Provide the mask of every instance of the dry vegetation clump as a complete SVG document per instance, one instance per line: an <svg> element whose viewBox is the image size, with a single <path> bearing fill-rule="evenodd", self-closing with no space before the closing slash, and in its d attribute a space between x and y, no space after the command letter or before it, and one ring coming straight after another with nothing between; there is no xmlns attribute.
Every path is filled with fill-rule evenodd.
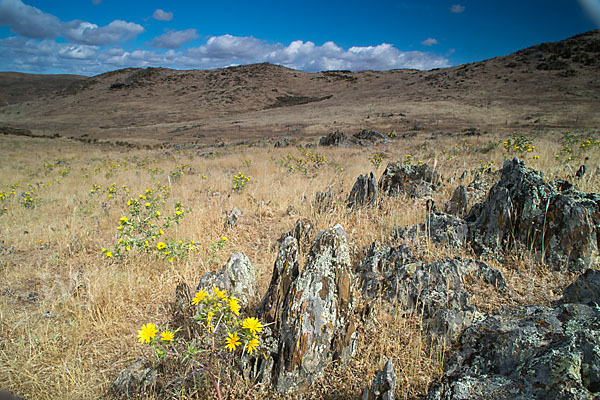
<svg viewBox="0 0 600 400"><path fill-rule="evenodd" d="M222 267L232 252L242 251L258 269L258 294L266 292L276 254L275 243L282 233L289 230L298 218L310 218L319 230L340 223L347 232L356 263L363 247L377 240L388 243L390 228L424 222L425 210L424 199L384 198L380 207L348 211L344 202L357 176L373 170L378 178L389 161L431 164L447 179L433 197L439 206L450 198L457 184L468 184L477 171L493 175L507 157L523 157L530 167L543 171L547 179L571 179L578 189L590 192L600 189L597 166L600 159L598 132L552 132L529 137L534 150L505 147L506 135L461 136L430 136L422 134L375 148L272 148L259 145L228 147L206 158L194 149L129 150L64 140L5 136L0 147L0 386L26 397L41 399L96 399L102 397L119 372L143 355L151 355L148 347L137 343L136 332L146 322L166 323L169 319L169 306L178 283L184 281L194 287L205 272ZM306 398L356 398L389 356L394 359L399 379L397 398L412 398L424 395L430 383L441 375L445 351L432 346L417 314L406 316L384 307L361 324L357 356L345 367L331 365ZM505 274L511 290L499 295L475 280L468 285L474 304L487 312L508 304L549 304L574 277L568 275L559 277L532 261L529 254L519 254L491 263ZM128 200L156 189L158 182L169 191L157 204L162 218L177 208L177 202L190 209L180 221L164 229L164 235L149 240L150 251L126 250L123 259L106 255L118 242L120 221L128 213ZM249 383L226 389L230 398L282 398L277 394L260 392L259 387ZM177 257L164 257L156 243L170 239L194 242L193 248ZM424 258L469 255L468 248L457 253L425 243L414 250ZM331 208L320 212L313 202L317 191L331 191L334 200ZM234 228L226 229L224 213L236 207L244 212ZM580 179L571 178L587 155L588 172Z"/></svg>

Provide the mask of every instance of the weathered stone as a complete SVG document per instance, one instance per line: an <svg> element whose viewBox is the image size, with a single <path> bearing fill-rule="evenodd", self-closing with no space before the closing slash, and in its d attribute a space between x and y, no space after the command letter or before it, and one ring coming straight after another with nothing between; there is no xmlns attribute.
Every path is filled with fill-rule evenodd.
<svg viewBox="0 0 600 400"><path fill-rule="evenodd" d="M278 139L274 145L275 148L279 148L286 147L290 146L291 144L289 139L284 137L285 138Z"/></svg>
<svg viewBox="0 0 600 400"><path fill-rule="evenodd" d="M112 395L117 398L135 398L153 391L157 390L157 373L156 369L150 368L150 363L144 359L140 359L122 371L117 378L111 385L109 390Z"/></svg>
<svg viewBox="0 0 600 400"><path fill-rule="evenodd" d="M540 256L544 256L546 262L556 270L568 266L570 270L579 271L593 264L598 260L598 240L596 232L600 222L600 196L573 191L559 193L547 182L540 173L526 168L524 164L515 157L514 161L506 160L502 169L502 178L491 189L487 198L479 207L474 207L465 219L469 222L469 242L477 254L490 253L503 249L511 249L517 251L527 251L531 249Z"/></svg>
<svg viewBox="0 0 600 400"><path fill-rule="evenodd" d="M320 138L319 145L322 146L338 146L346 142L347 142L347 137L344 133L340 131L336 131L336 132L329 133L329 134Z"/></svg>
<svg viewBox="0 0 600 400"><path fill-rule="evenodd" d="M559 304L571 303L584 304L591 306L600 306L600 271L588 269L564 290L563 297L556 303Z"/></svg>
<svg viewBox="0 0 600 400"><path fill-rule="evenodd" d="M224 267L219 271L212 271L208 272L202 277L197 289L210 289L214 287L227 290L228 295L232 295L240 299L242 304L247 305L249 300L256 295L256 273L254 265L251 262L243 253L237 253L232 255Z"/></svg>
<svg viewBox="0 0 600 400"><path fill-rule="evenodd" d="M4 390L0 389L0 400L23 400L23 398L18 396L15 394L11 392Z"/></svg>
<svg viewBox="0 0 600 400"><path fill-rule="evenodd" d="M504 293L508 289L508 285L504 276L501 271L498 270L481 261L471 260L465 260L463 271L464 273L468 273L477 278L493 286Z"/></svg>
<svg viewBox="0 0 600 400"><path fill-rule="evenodd" d="M293 236L287 236L283 241L277 255L270 284L257 309L257 317L267 324L273 324L272 331L278 334L284 310L284 302L291 286L297 277L299 272L298 259L298 242Z"/></svg>
<svg viewBox="0 0 600 400"><path fill-rule="evenodd" d="M360 175L355 182L346 202L349 208L355 208L361 206L369 205L371 206L376 204L377 200L377 186L373 171L368 175Z"/></svg>
<svg viewBox="0 0 600 400"><path fill-rule="evenodd" d="M381 133L377 131L371 130L363 130L358 133L354 134L352 137L359 140L367 140L373 142L382 141L387 139L386 136Z"/></svg>
<svg viewBox="0 0 600 400"><path fill-rule="evenodd" d="M427 218L425 223L408 226L403 228L397 226L391 230L390 237L394 240L401 239L419 243L423 243L430 241L437 245L449 248L460 248L465 246L467 242L468 232L468 225L463 219L439 212L432 211L427 213Z"/></svg>
<svg viewBox="0 0 600 400"><path fill-rule="evenodd" d="M278 249L287 237L293 237L297 240L299 249L307 250L313 238L315 230L314 224L308 219L304 218L305 219L298 219L295 224L293 230L286 232L277 240L276 245Z"/></svg>
<svg viewBox="0 0 600 400"><path fill-rule="evenodd" d="M351 316L353 306L351 284L349 249L345 231L337 224L332 228L318 233L308 253L306 265L291 286L283 307L284 313L281 323L278 357L274 365L274 382L278 391L282 393L306 389L323 370L328 363L334 359L348 360L354 351L355 339L355 330Z"/></svg>
<svg viewBox="0 0 600 400"><path fill-rule="evenodd" d="M417 309L427 325L437 336L454 340L460 332L482 316L470 303L469 296L463 286L463 274L469 273L482 278L487 272L490 281L495 283L503 281L473 260L445 259L425 264L413 257L409 249L404 245L394 248L375 242L366 250L366 256L362 259L357 272L364 297L371 299L382 297L393 303L397 303L407 314Z"/></svg>
<svg viewBox="0 0 600 400"><path fill-rule="evenodd" d="M405 193L412 197L425 197L431 195L440 181L440 175L436 172L427 164L415 165L407 165L400 162L389 163L379 181L378 185L381 192L386 195L391 196L397 195Z"/></svg>
<svg viewBox="0 0 600 400"><path fill-rule="evenodd" d="M315 196L314 207L318 213L323 213L328 212L334 209L335 207L333 195L329 190L324 192L316 192Z"/></svg>
<svg viewBox="0 0 600 400"><path fill-rule="evenodd" d="M362 396L362 400L395 400L396 376L394 372L393 363L392 359L388 359L383 370L377 373L372 383L371 387L366 387L363 392Z"/></svg>
<svg viewBox="0 0 600 400"><path fill-rule="evenodd" d="M452 198L445 204L445 211L446 213L454 216L463 217L467 214L468 208L468 203L467 190L464 185L459 185L456 189L453 194Z"/></svg>
<svg viewBox="0 0 600 400"><path fill-rule="evenodd" d="M428 395L428 400L497 399L596 399L600 393L600 311L584 305L565 304L554 309L538 306L506 308L467 329L460 338L457 351L446 365L441 383L433 386Z"/></svg>
<svg viewBox="0 0 600 400"><path fill-rule="evenodd" d="M227 216L225 223L225 229L230 229L235 227L239 218L243 215L242 211L240 210L236 207L234 207L229 213Z"/></svg>

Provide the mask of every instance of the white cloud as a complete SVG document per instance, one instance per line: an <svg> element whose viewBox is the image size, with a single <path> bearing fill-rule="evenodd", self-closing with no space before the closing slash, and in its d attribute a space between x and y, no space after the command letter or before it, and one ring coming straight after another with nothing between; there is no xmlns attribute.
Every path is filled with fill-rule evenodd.
<svg viewBox="0 0 600 400"><path fill-rule="evenodd" d="M150 44L151 46L159 48L171 48L169 49L179 48L183 44L195 39L199 37L197 33L196 29L189 29L185 30L179 31L170 30L163 34L155 38Z"/></svg>
<svg viewBox="0 0 600 400"><path fill-rule="evenodd" d="M152 16L152 18L153 18L160 21L171 21L173 17L173 12L165 12L165 11L161 9L156 9L158 10L155 10Z"/></svg>
<svg viewBox="0 0 600 400"><path fill-rule="evenodd" d="M54 38L58 36L60 32L61 24L60 20L56 17L50 14L45 13L38 9L24 4L21 0L4 0L0 2L0 26L9 26L12 32L30 38L43 39Z"/></svg>
<svg viewBox="0 0 600 400"><path fill-rule="evenodd" d="M453 5L448 9L453 13L461 13L465 11L465 6L457 4Z"/></svg>
<svg viewBox="0 0 600 400"><path fill-rule="evenodd" d="M420 43L425 46L430 46L438 44L438 40L434 38L428 38Z"/></svg>
<svg viewBox="0 0 600 400"><path fill-rule="evenodd" d="M99 27L95 24L83 21L76 20L63 24L63 34L65 38L78 43L90 45L105 45L114 44L132 39L144 31L143 27L135 23L118 20L113 21L108 25L103 27Z"/></svg>

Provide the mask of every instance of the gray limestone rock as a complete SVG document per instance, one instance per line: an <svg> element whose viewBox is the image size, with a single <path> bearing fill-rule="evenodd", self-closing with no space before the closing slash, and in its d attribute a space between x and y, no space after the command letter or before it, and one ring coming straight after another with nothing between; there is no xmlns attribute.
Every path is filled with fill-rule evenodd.
<svg viewBox="0 0 600 400"><path fill-rule="evenodd" d="M600 310L583 305L564 304L554 309L540 306L505 308L468 328L461 336L455 353L446 365L442 381L431 388L427 400L499 399L596 399L600 394Z"/></svg>
<svg viewBox="0 0 600 400"><path fill-rule="evenodd" d="M320 138L319 145L322 146L338 146L347 142L348 139L344 132L339 131L334 132L330 133L329 134Z"/></svg>
<svg viewBox="0 0 600 400"><path fill-rule="evenodd" d="M277 240L276 245L278 249L282 244L287 237L294 237L297 241L298 247L304 251L308 249L313 238L315 233L315 228L313 223L308 219L304 218L302 219L298 219L295 224L293 229L285 233Z"/></svg>
<svg viewBox="0 0 600 400"><path fill-rule="evenodd" d="M441 181L440 175L427 164L415 165L407 165L399 162L388 164L378 184L381 193L389 196L393 196L405 193L412 197L422 198L431 195Z"/></svg>
<svg viewBox="0 0 600 400"><path fill-rule="evenodd" d="M408 226L403 228L399 227L393 228L390 234L391 239L395 240L400 239L418 243L429 241L437 245L449 248L460 248L465 246L467 242L468 232L468 224L462 219L454 216L439 212L432 211L427 213L427 218L425 223Z"/></svg>
<svg viewBox="0 0 600 400"><path fill-rule="evenodd" d="M274 383L277 390L282 393L305 390L320 375L327 364L336 358L346 362L354 351L355 339L355 329L352 319L353 301L352 297L349 249L345 231L337 224L334 228L319 232L315 238L307 256L306 265L291 285L283 306L284 313L282 317L279 338L278 358L274 364Z"/></svg>
<svg viewBox="0 0 600 400"><path fill-rule="evenodd" d="M516 158L504 162L501 179L492 187L486 200L477 207L473 208L465 219L469 224L469 242L476 253L492 253L499 250L528 251L532 249L550 265L555 269L568 268L575 271L580 271L598 261L598 245L597 228L600 224L600 195L572 191L558 193L550 183L545 181L541 173L526 168L524 164Z"/></svg>
<svg viewBox="0 0 600 400"><path fill-rule="evenodd" d="M393 363L392 359L388 359L383 370L378 372L372 383L371 387L366 387L363 392L362 396L362 400L395 400L396 376L394 372Z"/></svg>
<svg viewBox="0 0 600 400"><path fill-rule="evenodd" d="M368 175L360 175L355 182L346 201L348 208L355 208L367 205L372 206L377 203L377 186L373 171Z"/></svg>
<svg viewBox="0 0 600 400"><path fill-rule="evenodd" d="M208 272L202 277L197 289L210 289L213 287L217 287L222 290L227 290L228 295L233 295L240 299L242 304L247 305L249 300L256 295L256 271L254 266L248 258L242 253L237 253L232 255L224 267L219 271L212 271Z"/></svg>

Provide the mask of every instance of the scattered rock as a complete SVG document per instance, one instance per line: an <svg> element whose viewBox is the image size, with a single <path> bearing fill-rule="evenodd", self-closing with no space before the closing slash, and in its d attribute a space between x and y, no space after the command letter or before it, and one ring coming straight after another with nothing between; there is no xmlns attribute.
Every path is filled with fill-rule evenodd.
<svg viewBox="0 0 600 400"><path fill-rule="evenodd" d="M477 277L487 277L489 281L501 286L506 284L504 279L490 272L492 268L483 263L458 258L440 260L425 264L414 257L407 246L403 245L396 248L374 242L366 252L366 256L361 260L358 272L359 279L364 297L371 299L381 297L392 303L398 303L401 308L408 313L418 310L427 326L439 337L455 340L459 333L475 321L481 318L481 314L469 303L469 295L463 287L463 274L470 273Z"/></svg>
<svg viewBox="0 0 600 400"><path fill-rule="evenodd" d="M600 306L600 271L588 269L564 290L562 298L557 303L557 305L569 303L582 304L590 306Z"/></svg>
<svg viewBox="0 0 600 400"><path fill-rule="evenodd" d="M538 306L506 308L467 329L462 335L457 346L458 350L446 365L441 383L434 385L427 396L427 400L502 399L596 399L600 393L600 311L585 305L564 304L554 309Z"/></svg>
<svg viewBox="0 0 600 400"><path fill-rule="evenodd" d="M423 243L429 241L439 246L450 248L460 248L465 246L467 242L468 232L468 225L463 219L434 210L427 213L427 218L425 223L408 226L403 228L399 227L393 228L390 234L391 239L396 240L401 239L419 243ZM431 206L432 210L435 207Z"/></svg>
<svg viewBox="0 0 600 400"><path fill-rule="evenodd" d="M393 196L405 193L412 197L422 198L431 195L440 181L440 175L431 168L428 164L414 165L407 165L400 162L389 163L379 181L378 185L381 192L389 196Z"/></svg>
<svg viewBox="0 0 600 400"><path fill-rule="evenodd" d="M386 136L381 133L377 131L371 130L363 130L353 135L352 138L359 140L367 140L371 142L375 142L382 141L387 139Z"/></svg>
<svg viewBox="0 0 600 400"><path fill-rule="evenodd" d="M324 192L316 192L314 206L318 213L324 213L332 210L335 208L333 194L329 190Z"/></svg>
<svg viewBox="0 0 600 400"><path fill-rule="evenodd" d="M347 137L344 133L340 131L335 131L337 132L330 133L327 135L320 138L319 145L322 146L339 146L347 142Z"/></svg>
<svg viewBox="0 0 600 400"><path fill-rule="evenodd" d="M377 187L375 178L373 172L368 175L360 175L355 182L346 202L349 209L350 208L355 208L360 206L369 205L371 206L376 204L377 200Z"/></svg>
<svg viewBox="0 0 600 400"><path fill-rule="evenodd" d="M256 295L256 272L254 266L245 254L241 253L232 254L226 265L219 271L213 271L207 272L202 278L196 290L209 289L216 287L227 290L228 295L232 295L240 299L241 303L247 305L249 300Z"/></svg>
<svg viewBox="0 0 600 400"><path fill-rule="evenodd" d="M560 269L566 266L572 271L580 271L596 263L598 259L598 240L596 232L600 223L600 195L583 193L572 190L561 193L556 192L552 185L545 181L541 173L528 169L516 156L514 160L505 160L500 181L492 187L486 200L477 207L474 207L465 219L469 224L469 241L475 252L479 254L495 252L499 249L510 249L514 251L534 251L540 256L544 256L547 263L554 269Z"/></svg>
<svg viewBox="0 0 600 400"><path fill-rule="evenodd" d="M348 243L345 231L337 224L332 228L318 233L308 253L306 265L291 285L283 305L284 312L281 323L277 356L273 369L274 383L277 390L282 393L305 390L323 370L328 363L336 359L347 361L354 351L355 339L355 329L351 316L353 309L350 269L350 259Z"/></svg>
<svg viewBox="0 0 600 400"><path fill-rule="evenodd" d="M153 368L150 368L150 363L146 359L142 358L122 371L114 382L110 386L109 391L115 398L135 398L140 396L157 390L157 370Z"/></svg>
<svg viewBox="0 0 600 400"><path fill-rule="evenodd" d="M300 248L307 251L309 245L310 245L315 233L315 228L313 223L309 219L303 218L305 219L298 219L295 224L293 229L285 233L277 240L276 245L278 249L287 237L294 237L297 241Z"/></svg>
<svg viewBox="0 0 600 400"><path fill-rule="evenodd" d="M395 400L396 376L394 372L393 363L392 359L388 359L383 370L378 372L372 383L371 387L366 387L363 392L362 396L362 400Z"/></svg>
<svg viewBox="0 0 600 400"><path fill-rule="evenodd" d="M467 214L468 210L468 205L467 188L463 185L461 185L456 188L452 197L445 205L445 213L463 218Z"/></svg>
<svg viewBox="0 0 600 400"><path fill-rule="evenodd" d="M242 211L240 210L236 207L234 207L229 213L227 216L225 223L225 229L230 229L235 227L239 218L243 215Z"/></svg>
<svg viewBox="0 0 600 400"><path fill-rule="evenodd" d="M278 139L274 145L275 148L278 148L287 147L291 145L290 140L287 138L281 138L283 139Z"/></svg>

